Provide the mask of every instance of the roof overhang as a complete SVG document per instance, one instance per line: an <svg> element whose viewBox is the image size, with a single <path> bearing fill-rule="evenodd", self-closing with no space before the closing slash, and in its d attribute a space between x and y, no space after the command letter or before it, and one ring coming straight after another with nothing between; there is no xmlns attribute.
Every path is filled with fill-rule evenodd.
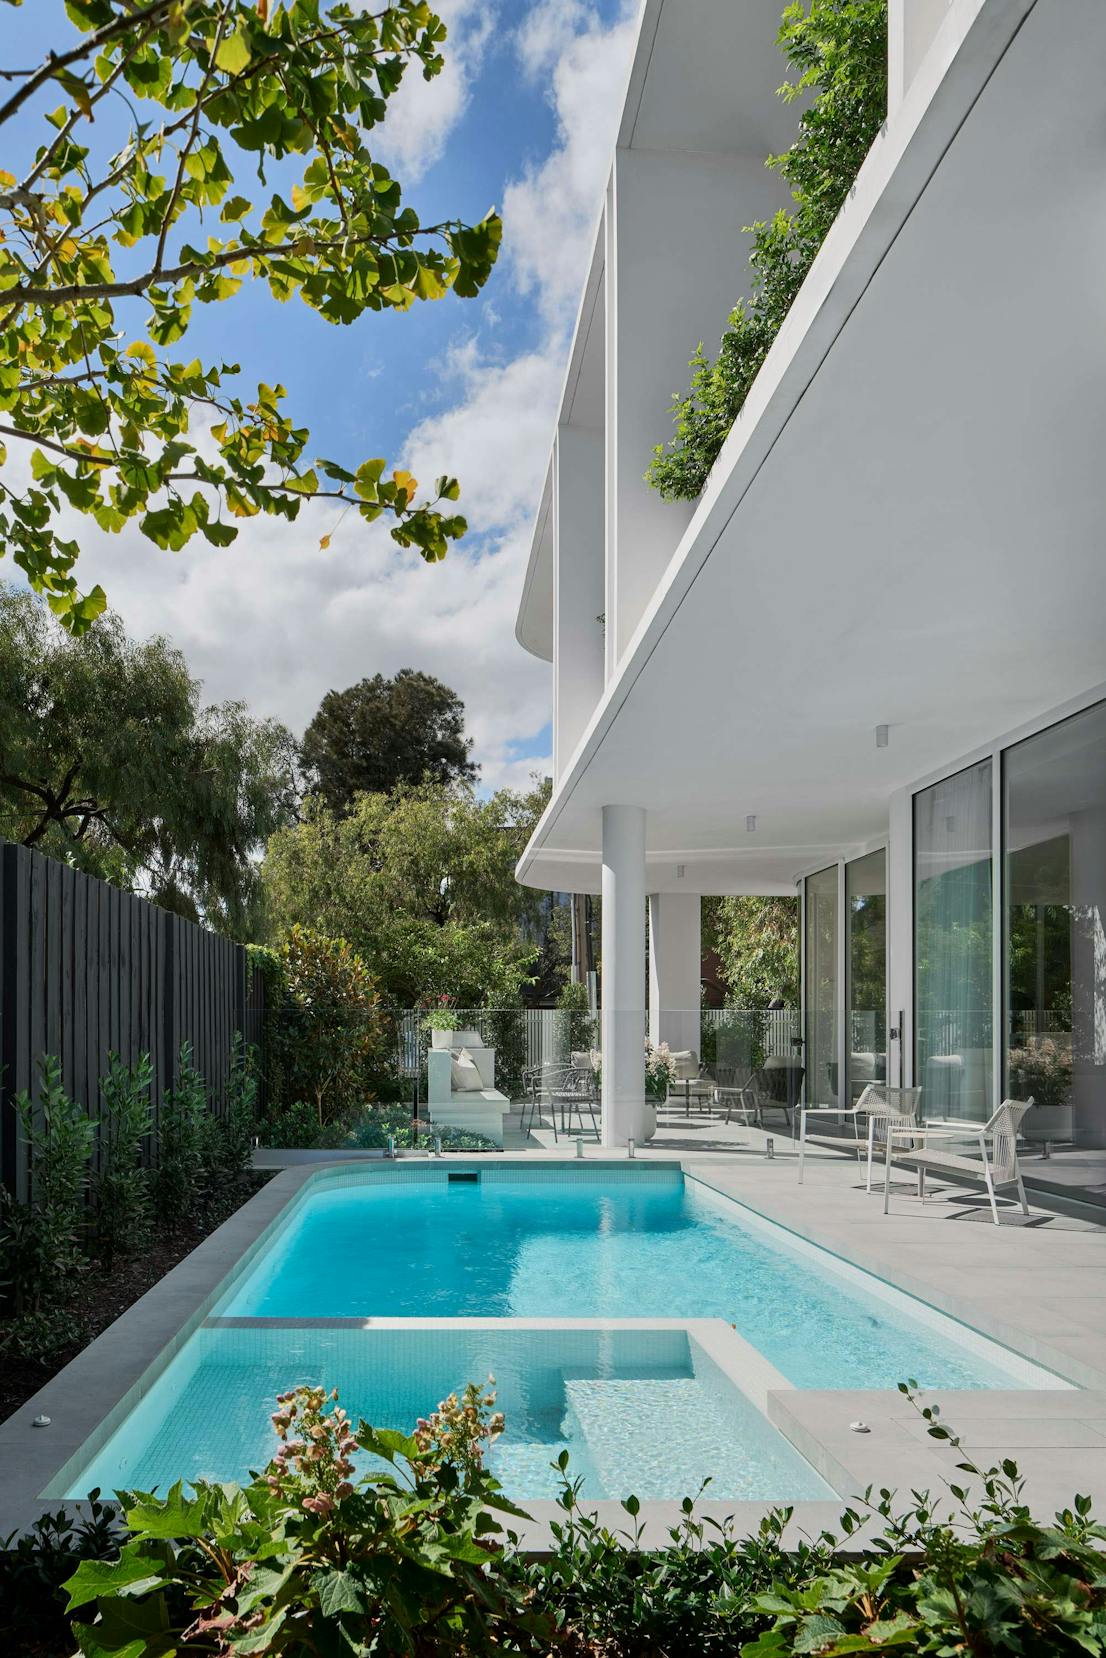
<svg viewBox="0 0 1106 1658"><path fill-rule="evenodd" d="M518 867L520 879L535 885L597 885L601 805L628 802L647 808L651 886L675 884L677 863L700 891L757 890L876 840L885 831L890 794L1106 679L1103 537L1106 493L1100 438L1106 424L1106 104L1098 68L1106 58L1106 9L1096 0L956 0L909 94L871 152L732 431L686 532ZM889 746L876 748L876 725L890 725ZM756 814L755 838L744 834L745 815Z"/></svg>

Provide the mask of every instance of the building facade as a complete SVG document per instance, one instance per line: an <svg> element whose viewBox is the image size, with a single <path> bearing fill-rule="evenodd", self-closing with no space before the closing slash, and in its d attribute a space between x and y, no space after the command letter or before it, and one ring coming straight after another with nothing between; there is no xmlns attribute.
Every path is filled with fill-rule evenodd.
<svg viewBox="0 0 1106 1658"><path fill-rule="evenodd" d="M604 1134L617 1145L641 1127L643 1030L692 1047L700 978L699 899L706 893L799 893L802 917L804 1086L808 1100L848 1103L873 1076L924 1086L926 1115L983 1120L1005 1095L1036 1098L1025 1131L1042 1146L1039 1181L1106 1196L1106 476L1106 137L1106 10L1095 0L890 0L888 115L696 502L665 503L642 477L698 340L712 348L747 281L748 225L787 203L763 158L792 141L797 108L779 99L778 0L645 0L516 625L520 643L552 664L555 790L517 872L530 885L603 893Z"/></svg>

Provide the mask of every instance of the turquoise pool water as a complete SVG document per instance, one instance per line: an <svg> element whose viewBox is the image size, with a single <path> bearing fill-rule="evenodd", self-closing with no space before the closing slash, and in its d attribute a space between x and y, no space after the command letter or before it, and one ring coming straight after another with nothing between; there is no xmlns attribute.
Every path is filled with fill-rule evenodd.
<svg viewBox="0 0 1106 1658"><path fill-rule="evenodd" d="M175 1478L243 1479L266 1463L276 1447L269 1419L273 1397L293 1380L338 1386L351 1415L404 1431L463 1380L493 1374L508 1430L492 1452L491 1465L506 1489L519 1500L554 1498L560 1486L551 1464L565 1447L586 1498L637 1496L643 1500L697 1494L708 1475L710 1498L768 1501L832 1498L833 1494L806 1462L683 1331L380 1330L268 1328L198 1330L100 1452L71 1480L64 1494L76 1497L92 1489L164 1487Z"/></svg>
<svg viewBox="0 0 1106 1658"><path fill-rule="evenodd" d="M678 1498L695 1494L709 1474L711 1498L785 1503L833 1495L757 1406L764 1389L782 1385L724 1328L580 1328L578 1320L724 1320L794 1387L823 1389L888 1388L911 1376L927 1388L1063 1387L1069 1385L999 1346L663 1165L480 1165L472 1170L431 1163L317 1176L216 1297L210 1314L174 1356L144 1377L130 1411L92 1437L46 1495L77 1497L91 1489L165 1487L177 1478L241 1479L264 1466L276 1447L268 1417L276 1394L303 1381L337 1388L348 1411L382 1426L408 1429L450 1392L493 1372L508 1428L493 1461L508 1493L522 1502L557 1495L552 1462L565 1447L586 1497ZM521 1328L518 1319L568 1321L568 1328ZM428 1327L427 1318L470 1322Z"/></svg>
<svg viewBox="0 0 1106 1658"><path fill-rule="evenodd" d="M539 1171L487 1170L477 1182L448 1182L440 1166L428 1179L342 1176L313 1186L278 1237L215 1311L228 1316L400 1317L721 1318L732 1324L795 1386L807 1388L891 1388L911 1376L924 1387L997 1388L1050 1385L1012 1354L855 1270L843 1277L840 1262L822 1250L790 1248L782 1229L754 1225L748 1211L683 1179L680 1170L645 1166L616 1175L604 1169L539 1178Z"/></svg>

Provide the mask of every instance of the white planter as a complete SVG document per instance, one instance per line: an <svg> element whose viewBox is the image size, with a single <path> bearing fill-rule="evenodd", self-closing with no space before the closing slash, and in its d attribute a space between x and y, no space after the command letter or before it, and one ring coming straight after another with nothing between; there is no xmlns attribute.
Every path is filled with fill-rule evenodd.
<svg viewBox="0 0 1106 1658"><path fill-rule="evenodd" d="M431 1033L431 1045L438 1050L452 1047L454 1033L453 1029L442 1029L432 1028Z"/></svg>

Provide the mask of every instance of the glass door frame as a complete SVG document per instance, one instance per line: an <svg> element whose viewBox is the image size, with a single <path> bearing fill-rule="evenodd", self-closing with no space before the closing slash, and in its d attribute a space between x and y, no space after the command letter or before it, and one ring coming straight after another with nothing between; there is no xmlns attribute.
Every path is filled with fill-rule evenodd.
<svg viewBox="0 0 1106 1658"><path fill-rule="evenodd" d="M889 995L890 863L890 837L886 835L850 851L849 855L821 861L803 872L798 881L800 964L800 1026L802 1033L804 1068L802 1098L803 1104L823 1104L826 1100L812 1098L808 1088L811 1076L809 1030L807 939L807 882L812 877L836 868L835 1021L836 1105L845 1110L850 1013L848 982L848 960L849 938L846 890L846 865L881 851L884 857L887 916L884 961L884 992L889 1049L892 1018Z"/></svg>

